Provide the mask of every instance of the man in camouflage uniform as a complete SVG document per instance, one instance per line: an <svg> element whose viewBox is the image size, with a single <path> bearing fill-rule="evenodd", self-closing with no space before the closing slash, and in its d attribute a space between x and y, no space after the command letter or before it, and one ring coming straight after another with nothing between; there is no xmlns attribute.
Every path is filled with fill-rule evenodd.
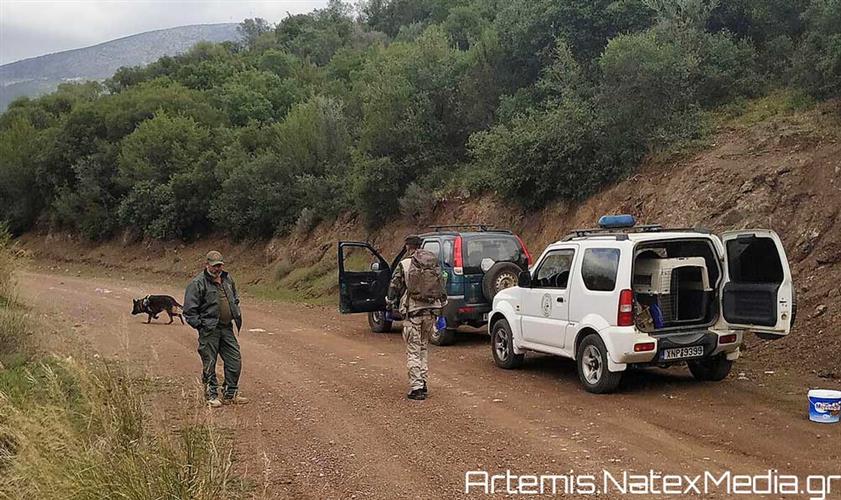
<svg viewBox="0 0 841 500"><path fill-rule="evenodd" d="M206 257L207 262L204 270L190 282L186 290L183 309L183 316L187 323L198 331L198 352L202 361L202 380L205 387L205 394L208 406L215 408L227 404L244 404L249 401L238 394L238 382L241 370L241 357L239 345L233 330L233 323L240 329L242 324L242 318L239 306L240 301L234 281L227 272L223 270L224 264L222 256L218 251L210 251ZM217 357L221 357L224 365L224 381L221 402L218 395L218 384L215 370Z"/></svg>
<svg viewBox="0 0 841 500"><path fill-rule="evenodd" d="M406 397L413 400L425 400L427 395L428 355L428 347L430 338L436 327L437 318L447 301L446 289L441 288L441 296L432 303L422 303L410 297L407 287L407 279L412 262L413 255L420 248L421 238L412 234L405 239L406 257L402 260L394 271L390 284L388 294L388 307L392 310L398 309L403 319L403 337L406 344L408 376L410 385L410 391ZM441 274L441 270L438 266L438 273Z"/></svg>

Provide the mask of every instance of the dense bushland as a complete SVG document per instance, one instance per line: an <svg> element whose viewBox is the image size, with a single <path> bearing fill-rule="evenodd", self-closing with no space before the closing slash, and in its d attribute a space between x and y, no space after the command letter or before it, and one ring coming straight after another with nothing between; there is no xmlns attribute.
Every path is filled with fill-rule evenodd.
<svg viewBox="0 0 841 500"><path fill-rule="evenodd" d="M327 8L285 18L275 25L260 19L243 21L241 43L199 44L184 55L163 58L146 67L122 68L106 82L67 85L41 99L16 101L0 119L0 197L4 219L15 234L37 227L72 230L92 239L106 238L126 228L151 238L195 238L214 230L235 237L264 237L293 230L303 231L344 211L357 211L371 227L400 214L422 218L426 205L448 191L492 192L534 208L552 199L578 199L631 172L645 155L701 139L710 110L779 88L791 88L815 100L841 95L841 0L370 0L353 6L333 0Z"/></svg>

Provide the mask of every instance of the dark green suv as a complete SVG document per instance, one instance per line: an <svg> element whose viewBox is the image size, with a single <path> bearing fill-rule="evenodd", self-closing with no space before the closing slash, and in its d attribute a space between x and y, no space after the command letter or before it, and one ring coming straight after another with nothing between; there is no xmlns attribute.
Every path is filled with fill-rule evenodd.
<svg viewBox="0 0 841 500"><path fill-rule="evenodd" d="M531 266L531 257L522 240L510 231L491 229L484 225L459 225L455 226L432 226L432 231L421 235L422 247L438 255L442 268L447 274L448 303L444 310L447 328L436 333L431 340L436 345L452 344L459 325L479 327L486 324L494 296L501 290L516 285L519 273ZM371 329L376 332L390 331L393 325L385 313L385 299L392 272L404 256L405 250L388 263L369 243L341 241L338 246L340 309L342 313L368 313Z"/></svg>

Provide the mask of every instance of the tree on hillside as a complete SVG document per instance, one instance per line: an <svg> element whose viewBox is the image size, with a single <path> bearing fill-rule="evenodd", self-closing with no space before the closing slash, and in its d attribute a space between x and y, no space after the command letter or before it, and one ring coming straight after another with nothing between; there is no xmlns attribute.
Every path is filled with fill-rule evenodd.
<svg viewBox="0 0 841 500"><path fill-rule="evenodd" d="M4 204L2 220L13 235L19 234L32 226L45 200L37 196L38 189L35 177L28 172L33 168L31 160L36 154L36 142L28 140L38 132L25 120L18 118L4 125L3 131L0 135L0 198Z"/></svg>
<svg viewBox="0 0 841 500"><path fill-rule="evenodd" d="M402 28L410 25L417 24L423 29L430 24L443 21L447 17L449 8L468 3L463 1L435 0L368 0L360 2L360 13L363 20L371 29L383 32L392 37L396 37Z"/></svg>
<svg viewBox="0 0 841 500"><path fill-rule="evenodd" d="M796 81L814 96L821 98L841 96L841 0L813 0L803 15L806 26L805 37L797 52L793 71Z"/></svg>
<svg viewBox="0 0 841 500"><path fill-rule="evenodd" d="M237 27L237 33L240 35L242 43L247 47L253 47L257 41L263 34L271 32L273 28L265 19L259 18L250 18L242 21Z"/></svg>

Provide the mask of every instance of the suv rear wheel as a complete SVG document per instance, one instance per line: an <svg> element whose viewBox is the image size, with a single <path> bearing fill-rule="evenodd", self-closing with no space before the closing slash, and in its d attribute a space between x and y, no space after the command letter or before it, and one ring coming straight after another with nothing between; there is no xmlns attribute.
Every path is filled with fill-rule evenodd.
<svg viewBox="0 0 841 500"><path fill-rule="evenodd" d="M430 338L430 342L435 345L442 346L452 345L455 341L455 337L457 330L456 328L447 328L439 330L436 329L432 334Z"/></svg>
<svg viewBox="0 0 841 500"><path fill-rule="evenodd" d="M381 333L390 332L393 324L392 321L385 319L385 311L375 311L368 313L368 319L369 325L372 331L376 333Z"/></svg>
<svg viewBox="0 0 841 500"><path fill-rule="evenodd" d="M524 354L515 354L513 347L513 341L512 334L509 323L505 319L501 319L492 326L492 340L491 345L493 358L497 366L506 369L518 368L523 364Z"/></svg>
<svg viewBox="0 0 841 500"><path fill-rule="evenodd" d="M726 378L732 369L733 361L727 360L725 354L720 355L710 358L687 362L688 367L694 378L699 381L720 381Z"/></svg>
<svg viewBox="0 0 841 500"><path fill-rule="evenodd" d="M577 351L576 361L579 380L588 392L600 394L612 392L619 386L623 372L611 372L608 368L607 349L599 336L593 333L586 336L581 342Z"/></svg>

